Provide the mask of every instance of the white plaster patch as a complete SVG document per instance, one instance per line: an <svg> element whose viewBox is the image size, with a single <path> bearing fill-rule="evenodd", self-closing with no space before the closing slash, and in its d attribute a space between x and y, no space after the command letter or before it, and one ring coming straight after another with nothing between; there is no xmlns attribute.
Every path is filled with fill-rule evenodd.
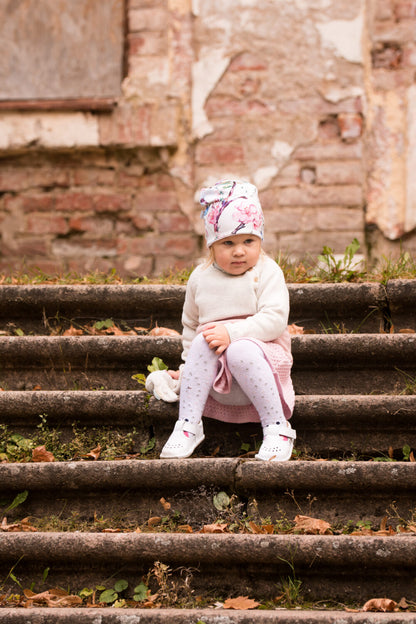
<svg viewBox="0 0 416 624"><path fill-rule="evenodd" d="M363 14L361 13L353 20L334 20L323 23L317 23L317 27L324 44L335 49L337 55L342 57L351 62L356 63L363 63L362 42L363 20Z"/></svg>
<svg viewBox="0 0 416 624"><path fill-rule="evenodd" d="M407 92L407 133L406 176L406 192L405 219L404 228L405 232L409 232L416 227L416 179L414 173L416 170L416 86L412 85Z"/></svg>
<svg viewBox="0 0 416 624"><path fill-rule="evenodd" d="M277 160L287 160L293 152L293 146L286 142L280 141L275 141L272 147L271 152L273 157Z"/></svg>
<svg viewBox="0 0 416 624"><path fill-rule="evenodd" d="M324 98L328 101L332 103L337 103L343 100L351 98L363 96L364 92L363 88L356 86L351 86L343 88L333 86L322 90L322 94Z"/></svg>
<svg viewBox="0 0 416 624"><path fill-rule="evenodd" d="M279 170L277 166L269 166L267 167L263 167L256 170L253 177L254 178L254 182L258 189L261 190L267 188L271 181L277 174Z"/></svg>
<svg viewBox="0 0 416 624"><path fill-rule="evenodd" d="M32 145L38 145L46 147L65 148L79 146L95 146L99 144L99 138L97 118L88 113L48 113L5 113L0 116L0 149L9 149L25 147Z"/></svg>
<svg viewBox="0 0 416 624"><path fill-rule="evenodd" d="M213 50L209 49L202 50L200 56L200 60L194 64L193 69L192 107L193 131L195 137L201 138L212 131L212 127L208 120L204 110L205 103L209 95L223 74L227 67L230 59L225 52L225 48L218 48Z"/></svg>

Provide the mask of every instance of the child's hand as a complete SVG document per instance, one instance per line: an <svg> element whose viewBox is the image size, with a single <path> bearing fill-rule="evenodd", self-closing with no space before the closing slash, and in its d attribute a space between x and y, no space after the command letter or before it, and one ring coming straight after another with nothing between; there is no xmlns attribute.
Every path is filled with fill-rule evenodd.
<svg viewBox="0 0 416 624"><path fill-rule="evenodd" d="M216 324L208 324L203 332L203 335L208 344L211 349L215 350L215 353L219 355L223 353L230 343L230 338L228 332L226 328L223 324Z"/></svg>
<svg viewBox="0 0 416 624"><path fill-rule="evenodd" d="M168 373L172 379L178 380L180 376L180 372L178 369L177 371L171 370L169 368Z"/></svg>

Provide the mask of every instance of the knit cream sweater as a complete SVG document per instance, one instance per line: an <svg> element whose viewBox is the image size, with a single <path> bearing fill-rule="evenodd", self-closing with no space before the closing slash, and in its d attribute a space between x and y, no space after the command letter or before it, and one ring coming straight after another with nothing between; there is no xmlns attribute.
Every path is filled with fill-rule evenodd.
<svg viewBox="0 0 416 624"><path fill-rule="evenodd" d="M262 253L256 266L242 275L234 276L226 273L213 264L204 263L196 268L190 276L187 287L182 317L183 331L182 337L183 343L182 359L185 360L191 343L201 325L211 322L233 319L240 319L224 323L232 341L245 337L253 338L266 342L274 340L280 336L287 327L289 312L289 296L282 270L274 260Z"/></svg>

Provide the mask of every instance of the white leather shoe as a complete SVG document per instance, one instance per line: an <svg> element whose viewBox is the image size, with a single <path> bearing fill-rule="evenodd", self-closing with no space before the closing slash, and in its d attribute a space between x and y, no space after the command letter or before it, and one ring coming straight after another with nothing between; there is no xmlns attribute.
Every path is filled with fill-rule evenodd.
<svg viewBox="0 0 416 624"><path fill-rule="evenodd" d="M178 420L175 425L174 430L165 444L160 454L160 458L186 458L192 455L192 454L197 447L205 438L202 421L196 424L191 423L185 420ZM187 437L186 433L190 433Z"/></svg>
<svg viewBox="0 0 416 624"><path fill-rule="evenodd" d="M287 420L285 423L278 425L270 425L264 428L264 436L263 441L258 453L255 456L256 459L268 461L286 461L290 460L292 453L294 440L296 437L296 431L292 429L290 424Z"/></svg>

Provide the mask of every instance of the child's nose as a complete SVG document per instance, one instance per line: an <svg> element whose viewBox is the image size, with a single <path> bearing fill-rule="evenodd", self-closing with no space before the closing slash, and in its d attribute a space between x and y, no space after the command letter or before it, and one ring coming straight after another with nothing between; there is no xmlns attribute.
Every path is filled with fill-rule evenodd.
<svg viewBox="0 0 416 624"><path fill-rule="evenodd" d="M236 245L234 249L235 256L236 255L240 255L244 254L244 249L243 245Z"/></svg>

